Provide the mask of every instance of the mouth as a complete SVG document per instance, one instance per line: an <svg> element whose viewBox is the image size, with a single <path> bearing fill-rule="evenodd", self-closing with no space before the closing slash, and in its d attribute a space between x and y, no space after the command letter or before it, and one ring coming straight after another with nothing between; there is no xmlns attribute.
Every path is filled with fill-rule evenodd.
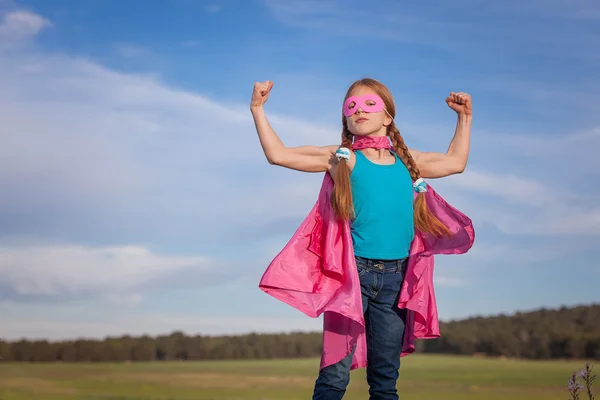
<svg viewBox="0 0 600 400"><path fill-rule="evenodd" d="M359 118L354 122L359 123L363 122L368 121L368 119L363 117L362 117L360 118Z"/></svg>

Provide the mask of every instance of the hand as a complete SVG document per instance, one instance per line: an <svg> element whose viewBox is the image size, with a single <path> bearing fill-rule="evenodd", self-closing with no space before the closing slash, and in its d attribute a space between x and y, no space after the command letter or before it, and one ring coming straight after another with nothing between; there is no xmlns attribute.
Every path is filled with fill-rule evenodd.
<svg viewBox="0 0 600 400"><path fill-rule="evenodd" d="M469 94L462 92L455 93L451 92L449 96L446 98L446 102L450 108L460 115L472 115L472 106L471 97Z"/></svg>
<svg viewBox="0 0 600 400"><path fill-rule="evenodd" d="M273 82L269 81L265 81L263 82L256 82L254 85L254 89L252 95L250 106L251 108L255 108L263 106L266 102L268 98L270 92L273 86Z"/></svg>

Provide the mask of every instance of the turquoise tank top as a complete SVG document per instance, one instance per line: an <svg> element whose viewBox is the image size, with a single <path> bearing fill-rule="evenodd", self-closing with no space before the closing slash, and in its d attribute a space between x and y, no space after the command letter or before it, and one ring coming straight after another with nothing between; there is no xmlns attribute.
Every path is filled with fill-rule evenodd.
<svg viewBox="0 0 600 400"><path fill-rule="evenodd" d="M411 243L414 237L414 221L413 202L414 196L411 176L401 159L394 153L395 163L390 165L383 165L375 164L363 155L361 151L355 151L356 162L350 176L352 194L355 216L350 224L355 256L383 260L394 260L404 258L408 256Z"/></svg>

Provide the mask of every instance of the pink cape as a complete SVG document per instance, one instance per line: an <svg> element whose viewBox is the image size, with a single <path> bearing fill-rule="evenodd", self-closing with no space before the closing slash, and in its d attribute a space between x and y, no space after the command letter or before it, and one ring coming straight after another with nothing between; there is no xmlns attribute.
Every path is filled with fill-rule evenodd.
<svg viewBox="0 0 600 400"><path fill-rule="evenodd" d="M365 328L359 280L354 256L349 223L335 219L330 201L333 181L329 174L325 173L318 199L308 215L283 249L271 262L260 280L259 286L264 292L314 318L324 313L323 344L321 368L335 363L346 357L355 346L351 369L367 367L367 358ZM437 308L433 285L434 254L465 254L474 244L474 229L470 219L443 200L429 185L425 195L429 208L453 233L452 237L437 238L417 231L411 245L407 269L399 300L398 307L408 309L401 357L415 352L414 340L440 337Z"/></svg>

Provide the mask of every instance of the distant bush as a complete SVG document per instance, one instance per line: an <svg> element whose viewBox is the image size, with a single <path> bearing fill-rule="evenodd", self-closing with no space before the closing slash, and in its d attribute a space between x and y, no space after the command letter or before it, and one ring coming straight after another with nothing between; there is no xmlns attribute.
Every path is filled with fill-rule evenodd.
<svg viewBox="0 0 600 400"><path fill-rule="evenodd" d="M188 336L180 332L175 332L169 335L133 337L129 336L111 337L101 340L88 340L84 339L53 342L45 340L22 340L10 342L0 341L0 359L5 361L32 362L58 361L69 362L149 361L166 360L266 359L318 357L321 353L321 333L258 334L254 333L235 336ZM441 323L441 339L417 341L417 353L440 353L533 359L600 359L600 304L552 310L543 309L526 313L517 313L511 316L478 317Z"/></svg>

